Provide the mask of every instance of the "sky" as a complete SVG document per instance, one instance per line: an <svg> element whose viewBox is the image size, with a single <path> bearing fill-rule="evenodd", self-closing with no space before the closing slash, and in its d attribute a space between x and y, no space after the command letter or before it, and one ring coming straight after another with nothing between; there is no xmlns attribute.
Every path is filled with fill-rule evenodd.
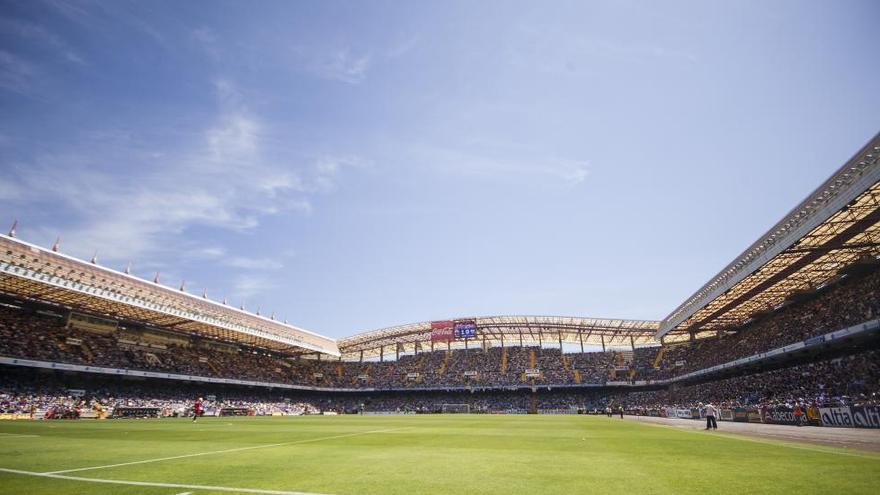
<svg viewBox="0 0 880 495"><path fill-rule="evenodd" d="M880 130L878 1L720 1L436 2L14 1L0 0L0 225L18 221L17 237L49 248L59 235L62 252L120 270L131 261L133 274L151 280L158 271L163 284L209 295L335 338L408 322L467 316L513 314L662 319L794 207Z"/></svg>

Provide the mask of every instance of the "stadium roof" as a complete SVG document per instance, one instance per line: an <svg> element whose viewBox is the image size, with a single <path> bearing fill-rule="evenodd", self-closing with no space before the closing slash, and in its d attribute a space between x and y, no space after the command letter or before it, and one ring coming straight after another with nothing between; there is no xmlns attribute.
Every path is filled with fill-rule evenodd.
<svg viewBox="0 0 880 495"><path fill-rule="evenodd" d="M480 346L485 344L491 346L504 345L538 345L542 343L561 343L592 345L635 345L655 343L654 336L659 327L659 321L610 319L552 316L487 316L460 318L455 321L475 320L477 336L470 339L457 339L451 342L451 347ZM359 334L337 341L344 359L358 359L378 356L382 353L408 352L431 349L431 321L397 326ZM436 344L445 349L446 342Z"/></svg>
<svg viewBox="0 0 880 495"><path fill-rule="evenodd" d="M282 352L294 352L305 350L338 356L339 352L335 340L297 327L200 297L154 283L120 272L21 241L11 236L0 235L0 291L17 297L54 303L73 309L141 322L157 327L266 348Z"/></svg>
<svg viewBox="0 0 880 495"><path fill-rule="evenodd" d="M845 272L847 267L861 260L876 260L880 254L880 151L879 133L824 183L766 233L662 321L657 336L685 334L719 330L744 324L756 315L774 309L798 292L811 291L821 287Z"/></svg>

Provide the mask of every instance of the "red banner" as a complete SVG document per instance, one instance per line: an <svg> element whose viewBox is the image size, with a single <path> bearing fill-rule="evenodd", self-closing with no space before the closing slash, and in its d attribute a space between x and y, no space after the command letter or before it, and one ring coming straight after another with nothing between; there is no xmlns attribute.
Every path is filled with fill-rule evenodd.
<svg viewBox="0 0 880 495"><path fill-rule="evenodd" d="M431 342L445 342L454 340L454 323L451 321L436 321L431 323Z"/></svg>

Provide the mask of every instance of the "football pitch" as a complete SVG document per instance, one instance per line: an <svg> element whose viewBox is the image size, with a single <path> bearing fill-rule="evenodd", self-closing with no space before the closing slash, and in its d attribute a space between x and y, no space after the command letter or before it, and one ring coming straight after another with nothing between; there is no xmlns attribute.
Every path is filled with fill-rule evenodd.
<svg viewBox="0 0 880 495"><path fill-rule="evenodd" d="M651 494L730 493L875 493L880 479L880 453L744 438L721 433L697 432L593 416L390 415L376 416L229 418L202 418L195 424L186 419L78 421L0 421L0 494L124 494L201 495L231 493L360 495L365 494L456 494L647 493Z"/></svg>

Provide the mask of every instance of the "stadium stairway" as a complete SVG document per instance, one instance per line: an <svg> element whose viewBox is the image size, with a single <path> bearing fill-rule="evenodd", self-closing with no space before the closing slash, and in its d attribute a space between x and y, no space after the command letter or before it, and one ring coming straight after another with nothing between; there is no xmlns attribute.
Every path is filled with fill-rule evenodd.
<svg viewBox="0 0 880 495"><path fill-rule="evenodd" d="M534 369L536 366L536 355L534 350L530 350L529 353L529 368Z"/></svg>
<svg viewBox="0 0 880 495"><path fill-rule="evenodd" d="M661 345L653 363L653 368L655 369L659 369L666 349L666 347Z"/></svg>
<svg viewBox="0 0 880 495"><path fill-rule="evenodd" d="M93 362L94 358L94 354L90 348L85 341L79 346L83 354L87 360L87 362Z"/></svg>
<svg viewBox="0 0 880 495"><path fill-rule="evenodd" d="M445 353L443 361L442 361L440 366L437 371L437 374L441 376L444 374L446 369L447 369L449 360L451 356L452 351L448 349Z"/></svg>
<svg viewBox="0 0 880 495"><path fill-rule="evenodd" d="M579 370L575 369L574 371L573 369L573 377L574 381L576 384L580 384L581 382L581 375Z"/></svg>
<svg viewBox="0 0 880 495"><path fill-rule="evenodd" d="M216 376L222 376L219 370L215 364L209 359L206 363Z"/></svg>
<svg viewBox="0 0 880 495"><path fill-rule="evenodd" d="M506 347L502 347L501 358L501 373L506 373L507 367L507 349Z"/></svg>

